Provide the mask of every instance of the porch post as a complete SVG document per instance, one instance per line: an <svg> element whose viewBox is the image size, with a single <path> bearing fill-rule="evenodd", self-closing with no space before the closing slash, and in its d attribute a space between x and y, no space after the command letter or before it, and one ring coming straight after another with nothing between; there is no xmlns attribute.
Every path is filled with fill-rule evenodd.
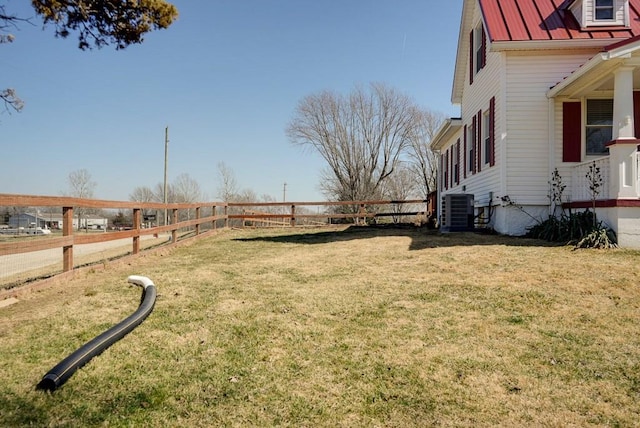
<svg viewBox="0 0 640 428"><path fill-rule="evenodd" d="M634 130L633 85L633 74L635 67L627 66L622 66L615 71L615 84L614 97L613 120L613 140L626 139L635 139Z"/></svg>
<svg viewBox="0 0 640 428"><path fill-rule="evenodd" d="M615 71L614 107L613 116L613 140L608 144L609 152L610 171L609 184L610 196L615 199L631 198L636 199L640 196L640 191L638 181L638 167L636 159L637 148L640 142L635 136L634 125L633 80L633 74L635 67L629 66L623 66Z"/></svg>

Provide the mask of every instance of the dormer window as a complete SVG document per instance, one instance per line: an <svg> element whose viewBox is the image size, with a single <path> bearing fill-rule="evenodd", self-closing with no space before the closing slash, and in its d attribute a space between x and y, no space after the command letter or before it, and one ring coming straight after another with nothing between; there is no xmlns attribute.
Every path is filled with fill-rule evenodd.
<svg viewBox="0 0 640 428"><path fill-rule="evenodd" d="M570 10L583 29L606 26L624 26L628 27L630 23L629 18L629 0L574 0L569 6Z"/></svg>
<svg viewBox="0 0 640 428"><path fill-rule="evenodd" d="M595 0L594 10L595 14L595 20L598 21L605 20L610 21L614 19L614 0Z"/></svg>

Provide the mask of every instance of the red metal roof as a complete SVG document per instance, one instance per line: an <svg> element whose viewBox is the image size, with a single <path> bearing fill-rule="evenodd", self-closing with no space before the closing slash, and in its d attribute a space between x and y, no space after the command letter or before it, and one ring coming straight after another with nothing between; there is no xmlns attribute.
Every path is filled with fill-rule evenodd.
<svg viewBox="0 0 640 428"><path fill-rule="evenodd" d="M572 0L479 0L480 5L485 21L490 40L494 42L511 41L533 41L614 38L627 38L640 35L640 0L629 0L630 27L591 27L587 29L581 29L579 24L571 12L567 8Z"/></svg>

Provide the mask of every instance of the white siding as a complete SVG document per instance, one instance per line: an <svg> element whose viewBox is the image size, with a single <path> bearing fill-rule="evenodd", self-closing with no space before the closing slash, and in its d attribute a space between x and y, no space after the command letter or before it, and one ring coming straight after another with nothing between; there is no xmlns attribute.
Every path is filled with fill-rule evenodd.
<svg viewBox="0 0 640 428"><path fill-rule="evenodd" d="M511 199L521 205L548 205L548 184L552 170L550 163L551 147L549 141L550 134L549 121L549 101L546 96L546 92L587 60L593 54L584 52L574 53L564 51L560 54L546 52L522 54L513 52L507 56L507 110L509 114L507 120L507 192ZM556 116L563 113L556 110Z"/></svg>
<svg viewBox="0 0 640 428"><path fill-rule="evenodd" d="M468 172L464 179L464 169L461 173L460 187L451 191L461 193L463 185L466 193L474 194L476 206L488 206L490 194L493 195L492 204L500 200L500 166L502 162L500 145L503 132L501 125L503 121L503 103L501 99L501 75L502 53L491 52L487 45L486 66L476 74L470 86L469 69L465 71L465 84L462 101L461 117L463 125L471 126L474 117L480 111L484 113L489 110L491 97L495 97L495 165L491 167L487 164L483 164L480 172L475 174ZM477 7L473 17L476 24L481 19ZM467 169L469 161L468 157L463 168ZM461 135L461 149L464 149L463 139ZM464 156L461 156L462 161L464 164Z"/></svg>

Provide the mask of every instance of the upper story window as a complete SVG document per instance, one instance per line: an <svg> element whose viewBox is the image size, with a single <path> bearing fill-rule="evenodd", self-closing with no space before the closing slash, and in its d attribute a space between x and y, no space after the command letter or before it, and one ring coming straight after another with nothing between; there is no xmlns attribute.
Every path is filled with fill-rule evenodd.
<svg viewBox="0 0 640 428"><path fill-rule="evenodd" d="M491 133L490 131L493 125L490 110L488 110L483 113L482 118L483 122L482 131L483 135L482 140L483 147L482 160L484 164L489 164L491 160L491 152L492 148Z"/></svg>
<svg viewBox="0 0 640 428"><path fill-rule="evenodd" d="M467 170L466 171L471 173L475 173L476 147L477 142L476 141L477 136L476 125L476 121L475 116L471 125L467 129L467 155L468 165L466 165Z"/></svg>
<svg viewBox="0 0 640 428"><path fill-rule="evenodd" d="M609 26L630 26L629 13L629 0L576 0L571 2L569 8L579 23L582 28Z"/></svg>
<svg viewBox="0 0 640 428"><path fill-rule="evenodd" d="M485 58L486 40L484 30L482 24L478 24L480 25L474 29L474 40L475 68L476 73L482 69L485 65Z"/></svg>
<svg viewBox="0 0 640 428"><path fill-rule="evenodd" d="M597 20L606 20L610 21L615 18L614 7L614 0L595 0L594 11L596 21Z"/></svg>
<svg viewBox="0 0 640 428"><path fill-rule="evenodd" d="M475 75L486 65L486 37L482 21L471 31L470 38L470 56L469 60L470 66L470 84L473 84Z"/></svg>
<svg viewBox="0 0 640 428"><path fill-rule="evenodd" d="M606 144L612 140L613 136L613 99L588 99L586 106L586 155L606 155L608 151Z"/></svg>

